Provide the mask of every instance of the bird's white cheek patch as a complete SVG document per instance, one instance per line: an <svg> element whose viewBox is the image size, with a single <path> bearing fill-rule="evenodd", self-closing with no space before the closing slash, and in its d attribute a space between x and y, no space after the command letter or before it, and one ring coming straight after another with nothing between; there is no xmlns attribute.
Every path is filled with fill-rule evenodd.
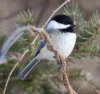
<svg viewBox="0 0 100 94"><path fill-rule="evenodd" d="M69 27L71 27L71 25L70 24L64 25L66 24L57 23L57 22L53 20L54 21L49 22L47 26L47 30L56 29L65 29Z"/></svg>

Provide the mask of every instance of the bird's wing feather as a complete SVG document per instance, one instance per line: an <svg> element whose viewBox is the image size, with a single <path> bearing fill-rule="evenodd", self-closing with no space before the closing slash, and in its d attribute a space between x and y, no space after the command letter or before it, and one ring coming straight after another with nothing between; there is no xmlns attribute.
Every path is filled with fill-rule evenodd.
<svg viewBox="0 0 100 94"><path fill-rule="evenodd" d="M27 65L24 69L22 69L18 76L18 79L20 79L24 80L31 70L37 65L40 60L39 59L33 58Z"/></svg>
<svg viewBox="0 0 100 94"><path fill-rule="evenodd" d="M40 60L41 59L37 59L36 57L40 51L42 47L43 48L45 46L46 42L43 40L41 40L38 44L35 51L35 55L32 59L26 66L24 69L22 69L18 76L18 79L20 79L24 80L31 70L37 65Z"/></svg>
<svg viewBox="0 0 100 94"><path fill-rule="evenodd" d="M43 48L45 46L46 42L47 41L41 40L38 44L35 50L35 55L36 57L39 52L40 52L41 48Z"/></svg>

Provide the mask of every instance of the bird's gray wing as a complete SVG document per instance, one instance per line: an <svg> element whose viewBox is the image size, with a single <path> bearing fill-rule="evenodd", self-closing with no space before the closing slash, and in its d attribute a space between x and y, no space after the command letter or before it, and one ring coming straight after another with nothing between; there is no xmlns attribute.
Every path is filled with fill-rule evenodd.
<svg viewBox="0 0 100 94"><path fill-rule="evenodd" d="M18 79L20 79L24 80L31 70L39 63L40 59L37 59L36 57L40 51L42 47L44 47L46 43L44 40L41 40L36 48L35 52L36 50L35 55L32 59L26 66L26 67L22 69L18 76Z"/></svg>
<svg viewBox="0 0 100 94"><path fill-rule="evenodd" d="M41 48L43 48L45 46L46 42L45 40L41 40L38 44L35 50L36 51L35 54L36 57L39 52L40 52ZM47 28L45 28L46 32L50 35L52 31L53 30L47 30ZM50 37L50 36L49 35L49 37Z"/></svg>
<svg viewBox="0 0 100 94"><path fill-rule="evenodd" d="M41 49L42 48L45 46L46 42L47 41L41 40L38 44L35 50L35 55L33 56L37 56Z"/></svg>
<svg viewBox="0 0 100 94"><path fill-rule="evenodd" d="M18 76L18 79L24 80L31 70L37 65L40 60L40 59L33 58L26 66L24 69L22 69Z"/></svg>

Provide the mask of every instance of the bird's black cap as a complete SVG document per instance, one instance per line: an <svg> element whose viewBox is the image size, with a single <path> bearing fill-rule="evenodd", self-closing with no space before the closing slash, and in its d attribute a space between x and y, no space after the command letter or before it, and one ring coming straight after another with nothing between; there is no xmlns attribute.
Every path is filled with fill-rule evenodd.
<svg viewBox="0 0 100 94"><path fill-rule="evenodd" d="M73 27L75 26L72 19L70 19L72 18L66 15L60 14L62 15L57 15L52 18L51 20L54 20L59 23L67 25L68 23L69 25L70 23L71 27L64 29L60 29L61 31L66 32L73 32Z"/></svg>

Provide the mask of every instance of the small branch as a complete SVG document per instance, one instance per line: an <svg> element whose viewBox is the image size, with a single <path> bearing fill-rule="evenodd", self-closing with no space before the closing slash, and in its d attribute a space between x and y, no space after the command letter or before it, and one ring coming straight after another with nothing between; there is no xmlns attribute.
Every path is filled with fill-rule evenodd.
<svg viewBox="0 0 100 94"><path fill-rule="evenodd" d="M64 73L63 74L63 82L66 88L67 89L68 89L69 94L78 94L72 87L70 84L67 73L66 72L66 63L67 62L63 63L64 68L63 69Z"/></svg>
<svg viewBox="0 0 100 94"><path fill-rule="evenodd" d="M61 4L58 8L54 10L50 17L48 19L43 26L43 28L46 27L46 26L50 20L54 15L56 13L65 5L69 2L70 2L70 0L66 0L63 4Z"/></svg>
<svg viewBox="0 0 100 94"><path fill-rule="evenodd" d="M68 77L66 73L66 59L62 58L62 57L59 52L55 49L54 49L51 41L46 31L41 28L39 28L33 27L32 29L37 32L39 33L41 39L45 40L48 44L47 45L48 49L54 53L55 54L55 58L57 61L58 63L59 61L58 65L60 69L59 70L58 77L64 84L69 93L70 94L78 94L78 93L74 91L74 90L71 86L69 82Z"/></svg>
<svg viewBox="0 0 100 94"><path fill-rule="evenodd" d="M15 69L23 58L24 58L24 56L28 53L29 49L27 49L22 55L19 60L14 66L11 70L6 81L6 83L4 89L3 94L5 94L8 84L12 74L13 74L13 73ZM38 35L37 35L34 40L31 44L32 46L34 44L38 37Z"/></svg>
<svg viewBox="0 0 100 94"><path fill-rule="evenodd" d="M48 34L47 33L44 29L43 29L48 23L52 17L52 15L53 17L55 13L59 10L66 4L71 0L66 0L63 4L56 9L49 18L43 26L43 28L35 28L37 27L31 26L27 27L32 30L34 32L40 33L39 34L40 38L44 40L48 43L47 46L50 51L54 52L55 56L55 60L56 58L57 62L60 62L58 64L59 68L58 79L60 74L60 79L64 84L69 93L70 94L77 94L73 89L70 84L68 78L67 74L66 73L66 60L62 58L62 57L59 52L55 49L54 49L51 41ZM9 74L9 75L6 82L4 89L3 94L5 94L8 84L9 81L11 76L15 69L18 65L20 62L24 57L29 50L30 49L27 49L16 64L14 66ZM33 42L30 44L33 45L38 37L38 35L37 35Z"/></svg>
<svg viewBox="0 0 100 94"><path fill-rule="evenodd" d="M34 35L31 29L30 30L31 26L24 26L22 27L21 27L17 29L13 32L11 34L7 39L3 45L1 50L0 51L0 65L5 63L6 61L7 63L6 56L11 46L23 35L24 31L30 31L32 35Z"/></svg>
<svg viewBox="0 0 100 94"><path fill-rule="evenodd" d="M72 93L75 92L72 88L69 82L66 72L66 60L62 58L62 57L58 51L54 49L51 41L48 34L47 33L43 28L37 28L33 26L33 28L31 25L30 29L34 32L40 33L39 34L41 39L45 40L48 44L47 45L49 50L53 52L54 52L55 56L55 60L56 58L57 62L61 62L59 63L58 64L60 68L60 71L58 76L59 78L59 75L62 76L61 79L63 82L65 86L68 90L69 94L78 94L76 93ZM8 84L9 81L11 76L15 69L26 54L29 50L28 48L24 53L19 60L12 69L7 79L7 81L4 88L3 94L5 94ZM31 44L31 45L35 43L35 42L38 37L37 35L36 37L32 43Z"/></svg>

